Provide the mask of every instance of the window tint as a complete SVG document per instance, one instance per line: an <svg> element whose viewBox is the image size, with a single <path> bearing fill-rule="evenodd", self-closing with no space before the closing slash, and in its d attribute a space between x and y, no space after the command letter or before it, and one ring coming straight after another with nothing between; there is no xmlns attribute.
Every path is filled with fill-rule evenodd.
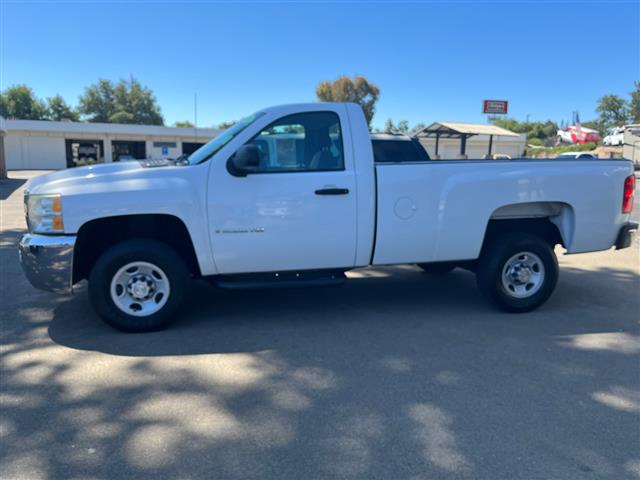
<svg viewBox="0 0 640 480"><path fill-rule="evenodd" d="M374 161L378 163L407 162L413 162L426 161L430 160L426 150L420 144L416 145L417 141L397 140L372 140L374 156Z"/></svg>
<svg viewBox="0 0 640 480"><path fill-rule="evenodd" d="M265 128L249 142L257 147L260 152L260 165L257 173L340 170L344 170L344 159L341 129L338 115L332 112L308 112L283 117Z"/></svg>

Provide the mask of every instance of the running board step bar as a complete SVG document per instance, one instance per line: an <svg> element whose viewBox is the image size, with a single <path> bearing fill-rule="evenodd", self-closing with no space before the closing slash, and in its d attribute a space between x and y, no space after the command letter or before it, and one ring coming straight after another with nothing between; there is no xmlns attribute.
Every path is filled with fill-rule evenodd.
<svg viewBox="0 0 640 480"><path fill-rule="evenodd" d="M282 272L271 272L244 274L220 275L212 277L211 281L220 288L233 289L281 288L302 287L333 286L342 284L347 279L343 271L331 271L323 270L321 271L308 271L294 272L290 271Z"/></svg>

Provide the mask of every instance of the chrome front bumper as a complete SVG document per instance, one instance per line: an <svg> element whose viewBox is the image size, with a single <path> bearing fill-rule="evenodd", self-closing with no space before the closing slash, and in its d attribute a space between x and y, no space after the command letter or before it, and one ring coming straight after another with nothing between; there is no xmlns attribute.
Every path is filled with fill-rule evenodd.
<svg viewBox="0 0 640 480"><path fill-rule="evenodd" d="M73 261L74 246L76 240L76 236L54 236L30 234L25 234L19 244L19 256L21 265L27 278L33 286L39 289L51 291L57 293L72 293Z"/></svg>

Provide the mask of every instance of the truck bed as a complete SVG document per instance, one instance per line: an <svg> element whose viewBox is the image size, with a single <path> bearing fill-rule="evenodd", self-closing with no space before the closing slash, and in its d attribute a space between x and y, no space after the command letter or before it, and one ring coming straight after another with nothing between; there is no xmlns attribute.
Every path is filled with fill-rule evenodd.
<svg viewBox="0 0 640 480"><path fill-rule="evenodd" d="M620 209L624 180L632 170L631 162L622 159L582 160L564 160L520 158L511 160L437 160L424 162L376 164L377 194L376 210L377 230L373 264L387 264L422 261L427 262L473 259L478 258L488 222L506 213L521 216L540 216L544 210L554 212L553 220L561 231L568 254L607 249L614 243L618 229L627 219Z"/></svg>

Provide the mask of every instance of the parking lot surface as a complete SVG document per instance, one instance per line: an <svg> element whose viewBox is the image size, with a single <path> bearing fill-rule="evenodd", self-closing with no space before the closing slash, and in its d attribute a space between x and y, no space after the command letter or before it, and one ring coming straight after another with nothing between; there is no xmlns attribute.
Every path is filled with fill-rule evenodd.
<svg viewBox="0 0 640 480"><path fill-rule="evenodd" d="M354 478L404 479L413 478L581 478L640 478L640 255L638 239L630 249L560 257L561 273L557 290L549 302L535 312L518 315L497 312L479 296L472 273L460 271L434 279L411 265L353 271L347 284L334 288L224 291L196 281L180 320L167 331L137 335L119 333L101 322L90 307L84 283L68 298L33 289L21 273L15 245L24 230L22 187L30 172L10 172L11 180L0 182L1 216L0 257L1 279L0 476L4 479L118 478L297 479Z"/></svg>

